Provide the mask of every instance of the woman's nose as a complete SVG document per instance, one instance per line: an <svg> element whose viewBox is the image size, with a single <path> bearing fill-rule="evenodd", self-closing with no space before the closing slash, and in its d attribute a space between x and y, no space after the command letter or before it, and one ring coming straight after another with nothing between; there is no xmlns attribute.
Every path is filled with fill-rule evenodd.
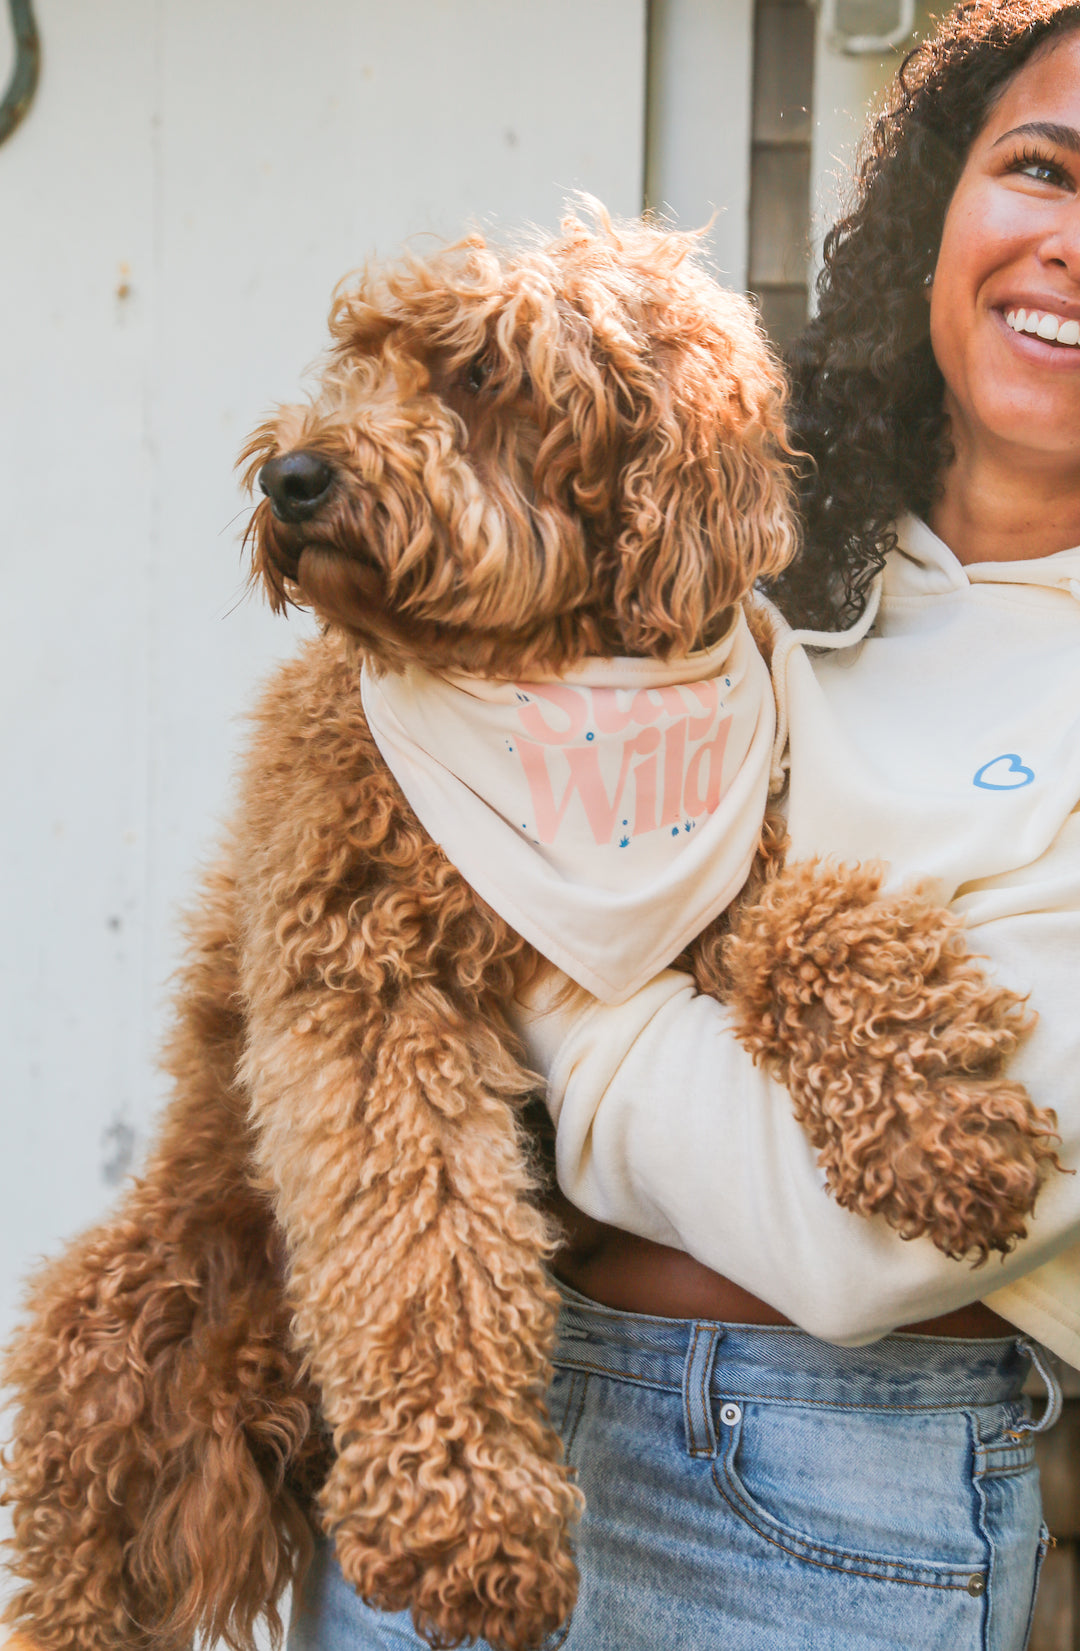
<svg viewBox="0 0 1080 1651"><path fill-rule="evenodd" d="M1043 262L1065 269L1076 282L1080 285L1080 198L1073 198L1062 205L1052 229L1044 238L1039 249Z"/></svg>
<svg viewBox="0 0 1080 1651"><path fill-rule="evenodd" d="M260 487L270 500L273 513L284 522L295 523L310 519L321 507L327 498L334 475L333 468L319 454L299 449L278 456L268 461L260 470L257 478Z"/></svg>

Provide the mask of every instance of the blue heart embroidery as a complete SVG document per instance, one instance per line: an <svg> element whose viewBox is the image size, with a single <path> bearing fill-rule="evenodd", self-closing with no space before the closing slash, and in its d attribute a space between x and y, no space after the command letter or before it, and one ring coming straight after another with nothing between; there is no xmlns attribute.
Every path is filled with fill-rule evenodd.
<svg viewBox="0 0 1080 1651"><path fill-rule="evenodd" d="M1010 790L1022 788L1032 783L1035 777L1033 770L1022 763L1020 757L1014 753L1007 753L993 759L985 764L976 772L973 782L976 787L993 790ZM990 777L996 772L996 777Z"/></svg>

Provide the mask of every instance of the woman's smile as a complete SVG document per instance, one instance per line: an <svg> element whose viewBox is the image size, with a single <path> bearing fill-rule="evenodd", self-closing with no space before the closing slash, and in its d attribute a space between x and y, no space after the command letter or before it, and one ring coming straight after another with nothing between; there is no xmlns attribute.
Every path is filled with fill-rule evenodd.
<svg viewBox="0 0 1080 1651"><path fill-rule="evenodd" d="M1030 364L1043 372L1068 374L1080 372L1080 319L1064 313L1064 305L1052 310L1047 302L1035 303L1029 299L1026 303L1011 303L992 311L992 318L999 327L1004 326L1012 336L1006 341L1016 353L1018 363Z"/></svg>
<svg viewBox="0 0 1080 1651"><path fill-rule="evenodd" d="M1009 309L1005 315L1006 323L1015 333L1033 335L1042 341L1068 347L1080 346L1080 321L1036 308L1024 309Z"/></svg>
<svg viewBox="0 0 1080 1651"><path fill-rule="evenodd" d="M1080 36L1072 34L1034 57L1007 85L975 140L948 209L931 291L931 335L935 356L945 380L945 402L958 459L966 465L1004 456L1029 468L1080 475Z"/></svg>

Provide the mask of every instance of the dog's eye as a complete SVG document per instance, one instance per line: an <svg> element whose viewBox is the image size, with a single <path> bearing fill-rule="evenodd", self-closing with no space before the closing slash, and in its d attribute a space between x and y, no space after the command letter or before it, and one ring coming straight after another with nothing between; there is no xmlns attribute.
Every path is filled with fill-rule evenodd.
<svg viewBox="0 0 1080 1651"><path fill-rule="evenodd" d="M489 368L482 360L473 359L466 370L465 379L466 386L473 392L478 392L484 387L489 375Z"/></svg>

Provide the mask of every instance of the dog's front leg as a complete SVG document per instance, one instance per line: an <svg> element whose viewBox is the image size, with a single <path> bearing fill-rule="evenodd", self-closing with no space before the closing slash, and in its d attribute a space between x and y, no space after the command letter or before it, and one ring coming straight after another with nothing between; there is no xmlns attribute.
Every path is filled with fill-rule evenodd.
<svg viewBox="0 0 1080 1651"><path fill-rule="evenodd" d="M1021 1238L1042 1182L1056 1161L1053 1113L1035 1107L1023 1086L1002 1075L1002 1067L1030 1023L1018 995L994 985L980 961L968 952L959 919L918 894L886 896L880 866L846 867L814 862L793 864L771 878L736 912L724 947L725 991L735 1010L740 1041L786 1085L839 1204L865 1215L879 1213L906 1238L927 1234L945 1254L982 1260L993 1250L1006 1252Z"/></svg>
<svg viewBox="0 0 1080 1651"><path fill-rule="evenodd" d="M571 1611L577 1584L566 1532L580 1505L543 1406L556 1302L542 1266L550 1235L534 1203L516 1115L525 1077L489 1021L467 1019L435 984L416 983L385 1005L364 1010L355 991L312 991L284 1001L256 1023L247 1063L264 1168L274 1184L290 1252L290 1289L299 1341L321 1393L337 1456L320 1501L345 1574L365 1600L384 1611L411 1607L417 1627L434 1645L451 1646L479 1636L508 1651L535 1645Z"/></svg>

